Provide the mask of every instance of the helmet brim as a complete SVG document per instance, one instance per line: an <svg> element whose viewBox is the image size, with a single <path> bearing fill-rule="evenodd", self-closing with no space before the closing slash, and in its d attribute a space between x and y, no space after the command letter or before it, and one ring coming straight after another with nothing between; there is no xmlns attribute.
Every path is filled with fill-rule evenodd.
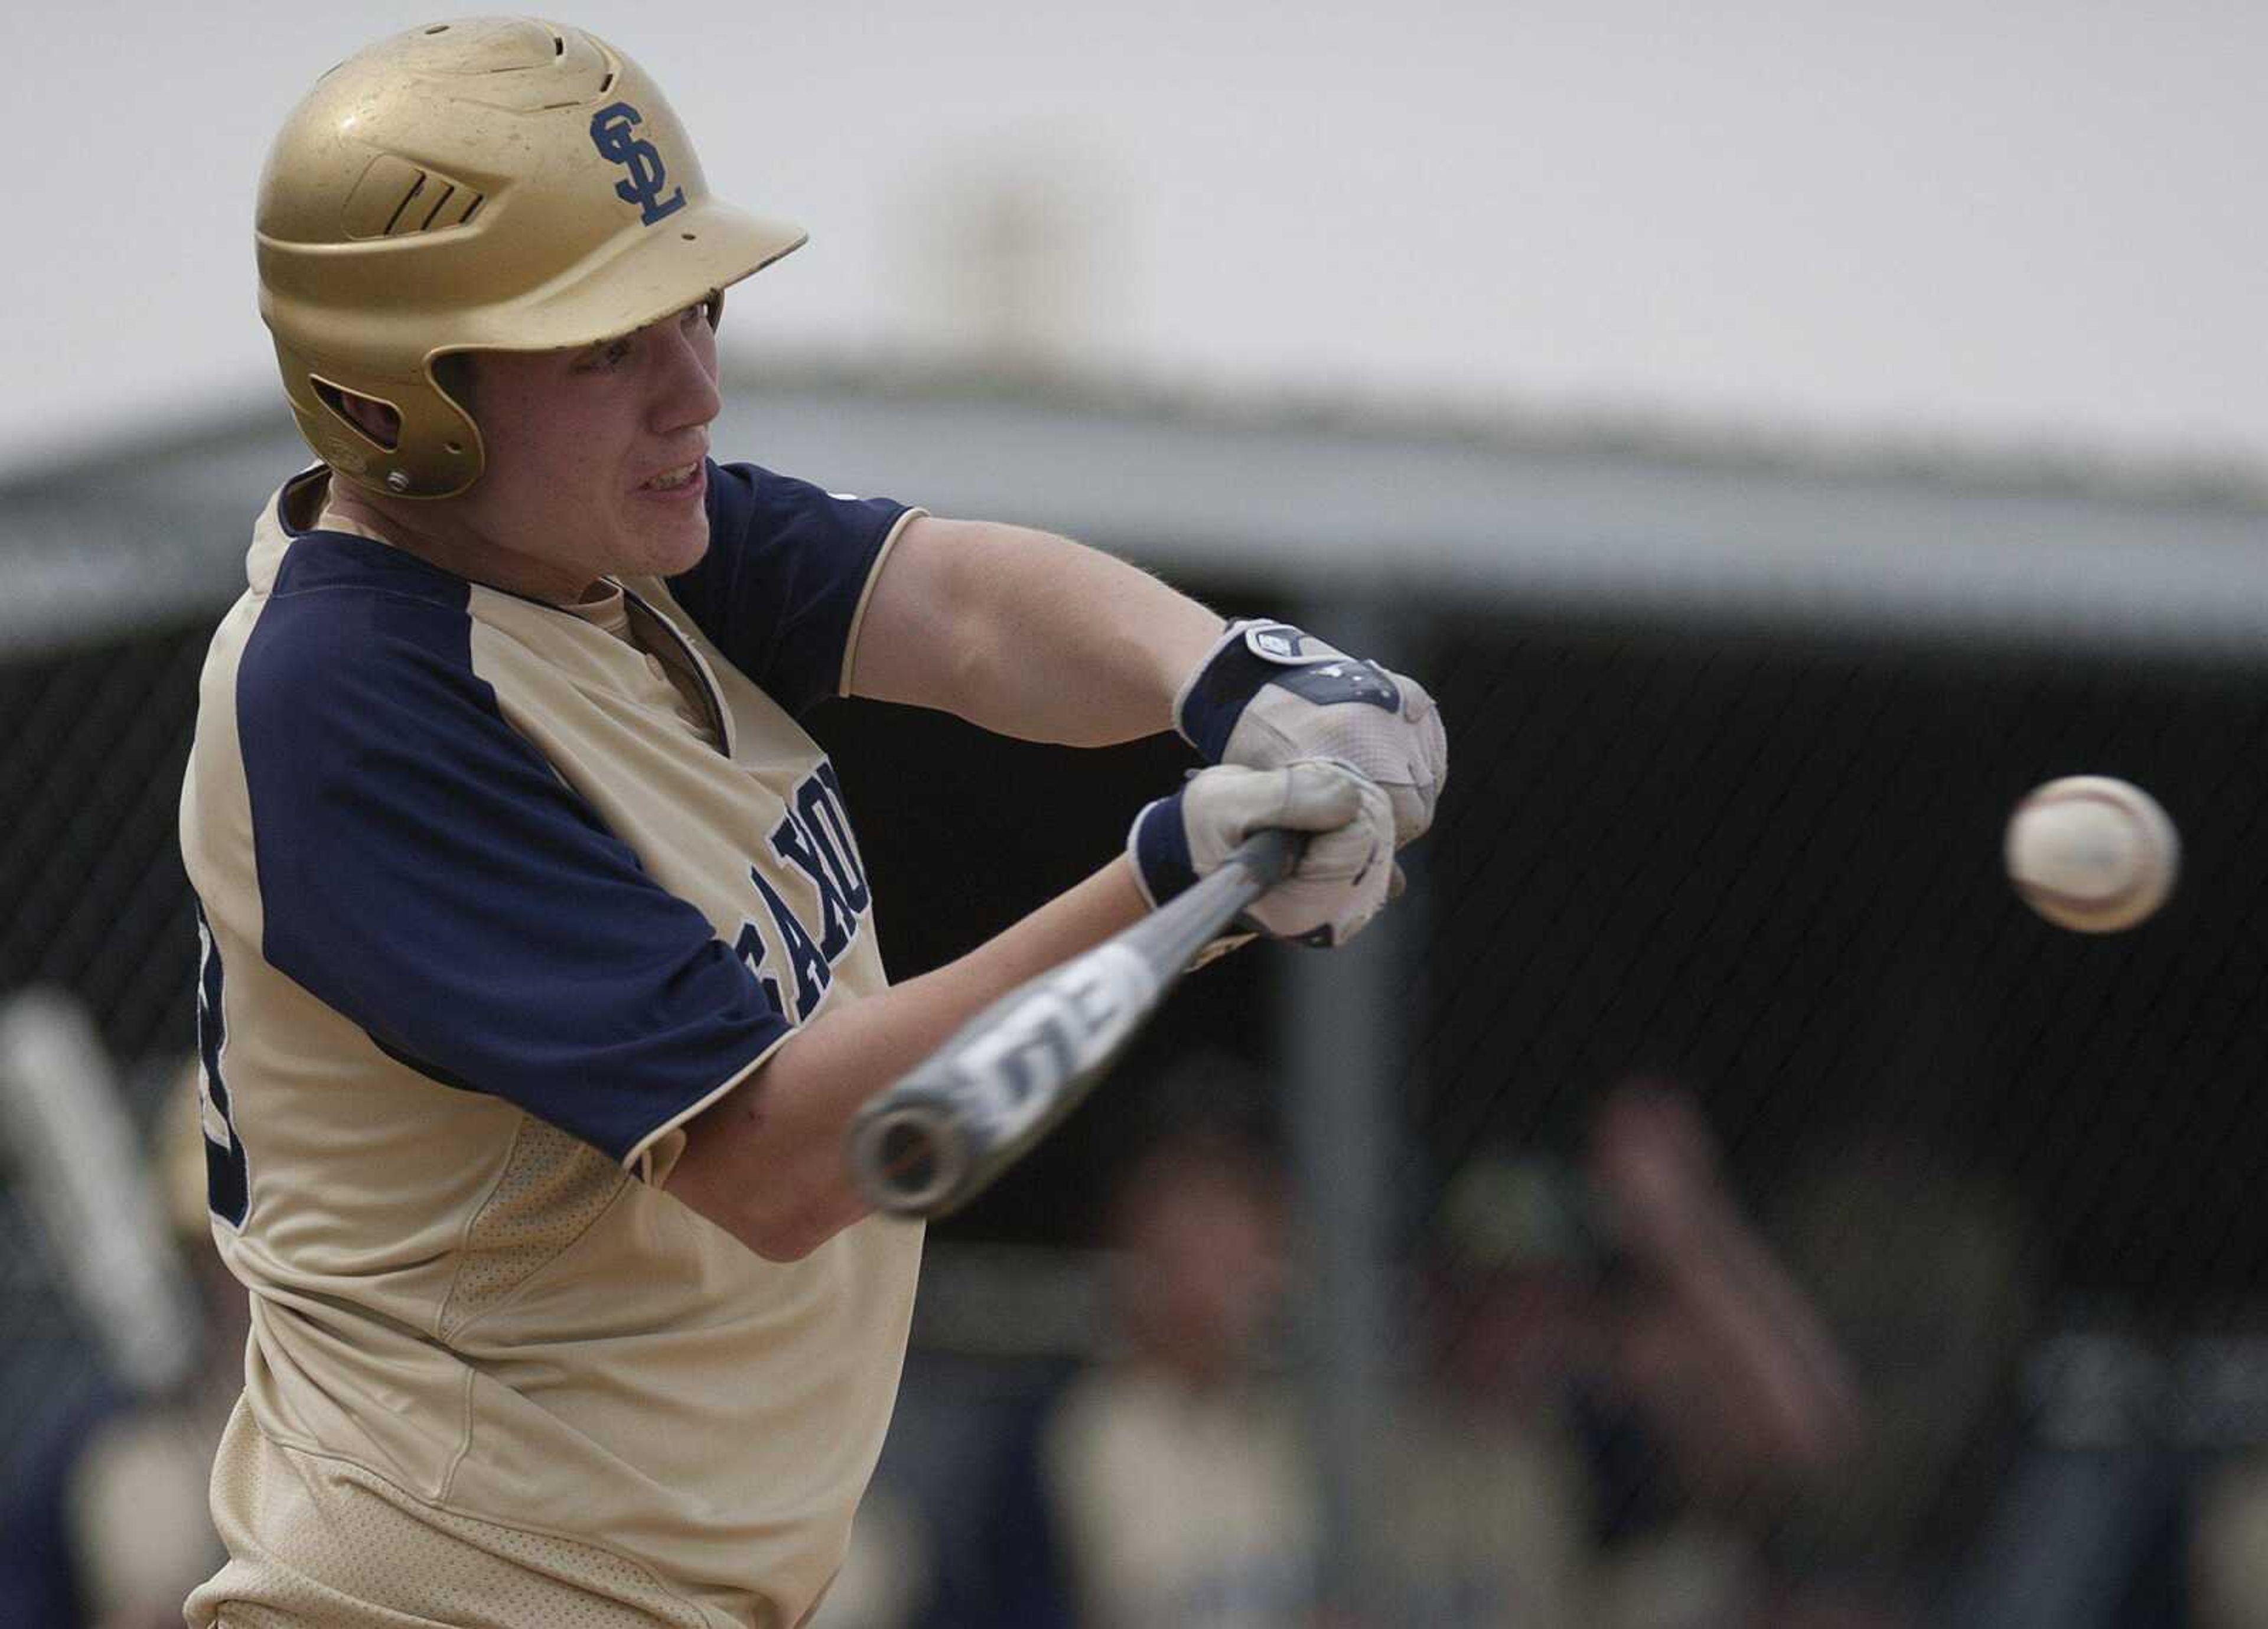
<svg viewBox="0 0 2268 1629"><path fill-rule="evenodd" d="M808 233L799 225L757 217L712 198L703 198L671 213L613 254L576 266L573 275L515 300L490 307L461 328L458 342L428 353L427 365L438 356L470 350L541 351L581 348L611 340L661 321L755 273L806 243Z"/></svg>

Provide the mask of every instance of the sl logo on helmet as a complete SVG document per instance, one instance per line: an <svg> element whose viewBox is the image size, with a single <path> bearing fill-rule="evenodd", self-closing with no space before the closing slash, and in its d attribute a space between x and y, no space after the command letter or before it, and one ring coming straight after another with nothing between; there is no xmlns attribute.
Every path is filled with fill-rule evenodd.
<svg viewBox="0 0 2268 1629"><path fill-rule="evenodd" d="M640 205L642 225L652 226L683 205L685 201L681 186L665 199L659 195L667 181L664 163L654 144L633 134L634 128L642 122L642 114L627 102L616 102L599 111L591 121L590 132L596 151L609 162L627 167L629 178L616 183L615 190L625 202Z"/></svg>

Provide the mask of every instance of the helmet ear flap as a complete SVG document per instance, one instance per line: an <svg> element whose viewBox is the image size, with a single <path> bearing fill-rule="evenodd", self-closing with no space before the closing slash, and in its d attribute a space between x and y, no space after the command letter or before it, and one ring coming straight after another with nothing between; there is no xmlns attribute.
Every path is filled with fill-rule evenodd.
<svg viewBox="0 0 2268 1629"><path fill-rule="evenodd" d="M475 366L473 353L460 351L442 354L432 358L429 365L429 371L436 387L450 403L468 417L477 410L475 400Z"/></svg>
<svg viewBox="0 0 2268 1629"><path fill-rule="evenodd" d="M323 365L278 339L276 348L291 407L306 441L317 456L343 475L372 490L402 497L444 498L463 491L479 476L484 459L483 439L467 407L438 379L395 380L357 379L349 369ZM470 395L475 372L470 357L452 355L434 359L431 371Z"/></svg>
<svg viewBox="0 0 2268 1629"><path fill-rule="evenodd" d="M442 381L461 385L468 394L474 373L471 357L455 352L428 364L428 377L402 396L401 449L382 478L387 489L402 496L437 498L454 496L469 487L482 471L485 445L470 411ZM453 365L444 372L442 363Z"/></svg>

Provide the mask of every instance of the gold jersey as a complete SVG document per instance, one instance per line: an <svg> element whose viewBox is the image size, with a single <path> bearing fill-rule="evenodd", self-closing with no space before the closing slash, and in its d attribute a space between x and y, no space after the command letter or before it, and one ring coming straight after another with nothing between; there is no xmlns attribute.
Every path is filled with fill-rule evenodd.
<svg viewBox="0 0 2268 1629"><path fill-rule="evenodd" d="M213 638L182 805L183 851L199 903L201 1094L215 1238L253 1304L245 1389L215 1465L212 1509L232 1559L188 1603L194 1625L793 1625L809 1613L836 1567L894 1404L917 1270L920 1229L873 1218L791 1264L768 1262L659 1189L693 1118L821 1011L884 987L867 879L833 769L796 719L846 683L869 586L913 510L836 496L753 467L709 465L710 552L679 578L624 581L624 628L460 579L372 538L319 527L325 474L309 470L280 490L255 527L246 593Z"/></svg>

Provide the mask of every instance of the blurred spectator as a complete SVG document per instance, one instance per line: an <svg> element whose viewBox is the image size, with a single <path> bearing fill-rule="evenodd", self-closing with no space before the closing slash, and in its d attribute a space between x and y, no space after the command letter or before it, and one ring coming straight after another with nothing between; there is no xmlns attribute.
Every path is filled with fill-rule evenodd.
<svg viewBox="0 0 2268 1629"><path fill-rule="evenodd" d="M1436 1326L1425 1370L1389 1405L1377 1449L1375 1501L1388 1622L1409 1629L1591 1629L1588 1490L1579 1448L1558 1406L1561 1381L1558 1311L1516 1289L1498 1306L1458 1294L1467 1280L1454 1273L1433 1281L1459 1302Z"/></svg>
<svg viewBox="0 0 2268 1629"><path fill-rule="evenodd" d="M1113 1208L1114 1300L1123 1350L1117 1360L1076 1380L1060 1400L1040 1444L1040 1470L1061 1526L1081 1622L1094 1629L1145 1629L1167 1623L1195 1629L1263 1629L1300 1622L1312 1589L1309 1546L1314 1520L1293 1391L1263 1364L1263 1339L1277 1327L1285 1286L1287 1223L1274 1168L1257 1146L1217 1120L1194 1123L1163 1139L1128 1171Z"/></svg>
<svg viewBox="0 0 2268 1629"><path fill-rule="evenodd" d="M1594 1124L1586 1175L1531 1161L1482 1160L1459 1176L1446 1196L1416 1340L1421 1373L1381 1419L1375 1459L1386 1623L1405 1629L1682 1629L1765 1622L1774 1597L1760 1553L1764 1516L1838 1472L1860 1441L1858 1391L1818 1316L1739 1212L1690 1096L1665 1087L1630 1087L1609 1095ZM968 1620L1020 1629L1313 1629L1318 1513L1295 1389L1266 1360L1285 1286L1286 1215L1279 1171L1264 1142L1220 1107L1236 1095L1222 1084L1204 1112L1182 1112L1123 1176L1110 1211L1118 1352L1064 1388L1018 1455L992 1525L1022 1552L995 1572L1021 1581L1015 1600Z"/></svg>
<svg viewBox="0 0 2268 1629"><path fill-rule="evenodd" d="M1016 1552L996 1567L1007 1596L975 1621L1020 1629L1291 1629L1307 1621L1315 1518L1294 1392L1270 1360L1286 1284L1287 1213L1280 1176L1242 1079L1231 1065L1213 1063L1169 1079L1156 1094L1161 1128L1119 1176L1106 1212L1115 1343L1112 1357L1071 1379L1035 1418L1028 1440L1011 1452L991 1523L997 1541Z"/></svg>
<svg viewBox="0 0 2268 1629"><path fill-rule="evenodd" d="M1632 1083L1609 1094L1592 1124L1583 1175L1536 1158L1482 1157L1454 1177L1440 1209L1425 1297L1432 1338L1421 1409L1404 1427L1393 1499L1412 1608L1425 1608L1427 1579L1456 1578L1454 1599L1436 1602L1422 1620L1452 1629L1557 1624L1591 1629L1677 1629L1767 1622L1774 1611L1760 1531L1770 1512L1837 1475L1860 1441L1859 1394L1822 1320L1737 1207L1697 1103L1682 1089ZM1462 1562L1444 1567L1452 1538Z"/></svg>
<svg viewBox="0 0 2268 1629"><path fill-rule="evenodd" d="M208 1484L217 1437L242 1383L242 1349L249 1324L242 1289L223 1267L210 1244L196 1090L193 1080L172 1089L158 1117L150 1165L206 1320L203 1360L185 1389L164 1397L135 1397L106 1378L66 1392L48 1417L35 1423L10 1470L0 1520L0 1626L48 1629L180 1629L184 1597L225 1559L208 1513Z"/></svg>
<svg viewBox="0 0 2268 1629"><path fill-rule="evenodd" d="M905 1629L931 1594L934 1569L933 1538L920 1510L886 1480L877 1478L861 1500L853 1522L848 1550L838 1573L805 1629Z"/></svg>
<svg viewBox="0 0 2268 1629"><path fill-rule="evenodd" d="M2198 1629L2268 1629L2268 1458L2256 1456L2223 1466L2205 1479L2199 1492L2195 1530L2190 1540L2189 1567Z"/></svg>
<svg viewBox="0 0 2268 1629"><path fill-rule="evenodd" d="M1871 1130L1797 1161L1787 1185L1783 1226L1791 1263L1812 1286L1867 1397L1872 1428L1846 1475L1793 1511L1783 1526L1782 1550L1791 1569L1838 1580L1844 1592L1920 1612L1965 1562L1988 1519L2014 1445L2020 1364L2035 1332L2039 1270L2028 1220L2010 1195L1981 1171L1965 1169L1912 1137Z"/></svg>

